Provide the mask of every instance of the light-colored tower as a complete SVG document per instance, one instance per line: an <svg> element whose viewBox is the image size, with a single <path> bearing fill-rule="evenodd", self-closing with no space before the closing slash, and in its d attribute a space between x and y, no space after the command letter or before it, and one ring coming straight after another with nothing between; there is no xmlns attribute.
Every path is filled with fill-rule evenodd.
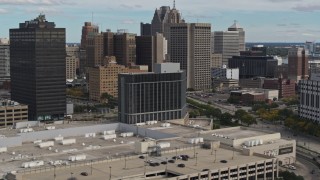
<svg viewBox="0 0 320 180"><path fill-rule="evenodd" d="M5 81L10 80L10 46L9 39L0 39L0 82L3 83Z"/></svg>
<svg viewBox="0 0 320 180"><path fill-rule="evenodd" d="M228 67L228 60L234 56L238 56L240 55L240 51L244 51L245 49L245 31L240 26L236 20L233 25L228 28L228 31L217 31L213 33L212 48L214 53L218 54L222 54L222 61L223 65L227 65Z"/></svg>
<svg viewBox="0 0 320 180"><path fill-rule="evenodd" d="M198 90L208 89L211 87L210 78L211 56L210 44L211 30L211 24L205 23L182 23L178 24L172 24L169 26L170 36L171 42L168 47L170 52L170 62L180 63L180 69L187 71L187 87L192 88Z"/></svg>

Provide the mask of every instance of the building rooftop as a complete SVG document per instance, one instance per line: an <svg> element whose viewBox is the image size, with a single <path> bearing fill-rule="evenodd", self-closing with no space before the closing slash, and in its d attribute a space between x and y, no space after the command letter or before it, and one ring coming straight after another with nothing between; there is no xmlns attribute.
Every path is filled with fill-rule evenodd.
<svg viewBox="0 0 320 180"><path fill-rule="evenodd" d="M235 151L218 148L217 147L216 152L212 154L210 150L200 149L196 148L196 150L192 149L180 151L177 154L181 155L182 154L191 156L188 161L177 160L177 162L153 167L148 165L144 161L149 160L160 163L170 159L177 153L173 152L164 154L160 157L148 157L145 159L141 159L137 156L131 157L126 157L126 165L124 161L125 156L118 159L99 162L94 162L92 166L92 176L91 173L91 164L84 165L84 163L78 162L77 166L58 167L55 171L58 179L66 179L70 177L70 175L77 178L82 178L94 180L95 179L106 179L106 177L110 177L110 171L112 179L143 179L143 173L150 174L157 172L164 172L166 168L170 174L179 175L183 175L201 172L209 167L213 170L222 169L247 164L255 164L255 162L263 161L273 158L268 158L260 156L250 156L250 158ZM23 174L23 179L41 180L47 178L50 176L54 177L54 168L45 170L47 171L34 174ZM84 177L79 174L82 172L87 172L89 176ZM185 164L184 169L176 166L181 163ZM164 176L154 177L154 179L164 179ZM226 163L219 162L226 159ZM194 153L196 153L197 158L194 158ZM215 153L217 158L215 162ZM207 165L212 164L212 167Z"/></svg>

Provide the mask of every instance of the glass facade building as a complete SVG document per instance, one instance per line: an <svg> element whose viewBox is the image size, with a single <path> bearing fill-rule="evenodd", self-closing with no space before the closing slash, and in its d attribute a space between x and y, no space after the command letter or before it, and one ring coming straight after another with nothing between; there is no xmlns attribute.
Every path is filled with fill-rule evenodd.
<svg viewBox="0 0 320 180"><path fill-rule="evenodd" d="M65 28L55 28L55 22L47 22L44 15L40 15L36 19L20 24L19 28L15 29L10 29L10 40L11 44L10 51L11 60L10 64L11 68L11 85L12 89L11 96L12 100L28 105L29 109L28 110L29 120L36 120L40 121L45 120L56 120L63 119L66 111L66 93L65 89L66 71L66 65Z"/></svg>
<svg viewBox="0 0 320 180"><path fill-rule="evenodd" d="M178 119L184 118L186 111L186 77L185 72L181 71L180 72L170 73L156 73L134 74L119 74L118 86L119 102L119 121L125 123L132 124L155 120L158 121Z"/></svg>

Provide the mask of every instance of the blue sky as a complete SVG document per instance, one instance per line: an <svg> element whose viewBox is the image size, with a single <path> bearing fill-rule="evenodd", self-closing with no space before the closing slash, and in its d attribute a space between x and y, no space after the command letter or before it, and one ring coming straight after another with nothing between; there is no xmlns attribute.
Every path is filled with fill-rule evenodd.
<svg viewBox="0 0 320 180"><path fill-rule="evenodd" d="M202 22L211 23L213 31L224 31L236 20L246 30L246 42L294 42L315 41L319 42L320 38L320 25L319 21L320 13L320 0L176 0L176 8L180 11L187 22ZM33 19L41 12L45 13L48 21L54 21L58 27L63 27L67 29L67 42L80 42L81 32L81 27L85 21L91 21L92 11L94 15L93 21L100 26L100 30L110 29L115 32L118 29L127 29L131 32L139 34L139 28L140 22L151 22L155 9L167 4L172 7L173 0L0 0L0 37L8 37L9 28L17 28L20 22Z"/></svg>

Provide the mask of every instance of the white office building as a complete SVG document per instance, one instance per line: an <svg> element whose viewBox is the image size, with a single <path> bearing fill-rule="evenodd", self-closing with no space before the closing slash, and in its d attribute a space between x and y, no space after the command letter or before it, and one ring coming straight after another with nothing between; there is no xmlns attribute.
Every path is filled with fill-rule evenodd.
<svg viewBox="0 0 320 180"><path fill-rule="evenodd" d="M311 80L300 80L298 85L298 89L300 101L299 107L298 108L299 116L307 119L320 122L320 81L318 81L319 77L317 76L311 76Z"/></svg>

